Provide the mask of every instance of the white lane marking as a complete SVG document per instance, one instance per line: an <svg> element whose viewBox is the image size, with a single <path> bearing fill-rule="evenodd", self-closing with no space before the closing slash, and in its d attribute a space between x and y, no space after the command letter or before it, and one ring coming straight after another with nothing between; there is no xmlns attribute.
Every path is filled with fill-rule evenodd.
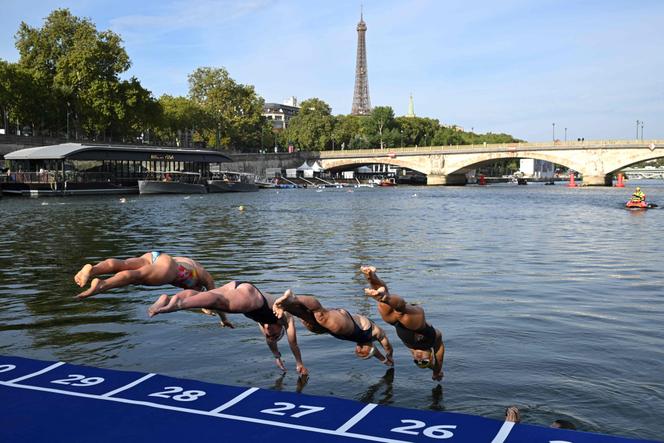
<svg viewBox="0 0 664 443"><path fill-rule="evenodd" d="M337 432L345 432L361 420L373 410L378 404L371 403L367 405L353 417L337 429Z"/></svg>
<svg viewBox="0 0 664 443"><path fill-rule="evenodd" d="M104 398L109 397L135 386L152 377L157 374L151 373L148 374L126 385L112 391L106 393L100 396L100 397Z"/></svg>
<svg viewBox="0 0 664 443"><path fill-rule="evenodd" d="M58 362L56 363L51 365L39 371L8 381L7 383L15 383L36 376L40 375L49 371L65 364L65 362Z"/></svg>
<svg viewBox="0 0 664 443"><path fill-rule="evenodd" d="M248 389L234 398L218 407L209 412L215 414L220 412L230 407L244 399L256 391L260 389L253 387Z"/></svg>
<svg viewBox="0 0 664 443"><path fill-rule="evenodd" d="M503 443L511 431L515 423L510 421L505 421L501 427L499 431L494 438L491 443Z"/></svg>
<svg viewBox="0 0 664 443"><path fill-rule="evenodd" d="M98 395L84 393L37 386L23 385L0 381L0 385L16 388L41 391L72 396L137 405L201 415L220 418L275 426L280 427L325 434L349 437L365 440L374 441L384 443L410 443L403 440L397 440L360 434L348 433L342 433L331 430L266 420L218 413L216 414L206 411L185 408L160 404L144 401L132 400L114 397L102 397Z"/></svg>

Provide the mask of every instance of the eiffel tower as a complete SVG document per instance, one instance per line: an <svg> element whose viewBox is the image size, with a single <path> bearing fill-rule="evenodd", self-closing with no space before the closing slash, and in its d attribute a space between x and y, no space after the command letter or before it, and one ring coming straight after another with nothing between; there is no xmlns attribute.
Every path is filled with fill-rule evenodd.
<svg viewBox="0 0 664 443"><path fill-rule="evenodd" d="M358 40L357 45L356 68L355 83L354 92L351 115L369 115L371 112L371 107L369 95L367 67L367 63L365 37L367 27L363 19L363 13L361 10L361 19L357 26Z"/></svg>

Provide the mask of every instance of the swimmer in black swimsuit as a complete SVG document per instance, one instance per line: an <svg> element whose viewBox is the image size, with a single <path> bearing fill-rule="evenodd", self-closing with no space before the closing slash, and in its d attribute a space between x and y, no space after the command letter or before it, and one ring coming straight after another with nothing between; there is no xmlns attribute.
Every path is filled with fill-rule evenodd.
<svg viewBox="0 0 664 443"><path fill-rule="evenodd" d="M231 281L223 286L206 292L199 292L191 290L185 290L170 297L164 294L147 310L150 318L158 314L172 312L185 309L200 308L228 313L240 313L257 322L269 348L275 359L275 363L282 371L286 371L286 367L281 357L278 346L278 342L285 334L296 362L296 370L300 376L308 376L308 371L302 362L301 353L297 341L295 323L291 315L287 315L282 318L277 318L272 309L276 297L268 293L263 293L251 283Z"/></svg>
<svg viewBox="0 0 664 443"><path fill-rule="evenodd" d="M392 347L382 328L363 315L353 315L343 309L325 309L314 296L297 296L289 289L278 299L274 302L273 309L276 316L280 318L289 313L300 318L307 329L317 334L328 333L336 338L356 343L355 353L359 358L366 359L375 357L380 361L389 366L393 365ZM374 340L379 342L385 351L385 356L373 345Z"/></svg>
<svg viewBox="0 0 664 443"><path fill-rule="evenodd" d="M439 381L443 378L442 366L445 349L441 332L426 322L424 310L419 306L407 303L398 295L389 293L386 285L376 274L376 268L364 265L361 269L372 287L365 289L365 294L378 301L378 310L384 321L394 326L399 337L413 355L414 363L421 368L430 368L433 372L432 379Z"/></svg>

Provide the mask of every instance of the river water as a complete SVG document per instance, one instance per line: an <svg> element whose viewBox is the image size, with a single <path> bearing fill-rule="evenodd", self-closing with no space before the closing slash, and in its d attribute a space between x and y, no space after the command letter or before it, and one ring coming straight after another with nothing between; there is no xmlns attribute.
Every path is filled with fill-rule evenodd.
<svg viewBox="0 0 664 443"><path fill-rule="evenodd" d="M116 196L49 198L4 198L0 200L0 354L155 373L212 382L334 396L403 407L461 412L502 419L505 406L516 403L521 409L523 422L548 426L556 418L572 420L581 430L644 438L664 439L664 340L663 253L664 210L628 211L622 207L635 185L641 185L653 202L664 204L664 182L631 181L628 188L571 188L538 184L449 187L408 187L344 190L262 190L258 193L179 196L127 196L126 203ZM255 323L240 315L230 315L237 329L221 329L214 318L187 311L147 318L146 309L160 293L176 293L175 288L128 287L79 302L72 297L79 291L72 278L82 265L109 257L125 258L156 250L197 258L220 284L230 280L249 280L266 292L281 293L286 289L317 295L325 306L340 307L369 316L386 329L395 349L395 372L376 362L355 359L352 344L298 329L304 361L311 373L307 385L298 383L293 360L284 341L280 345L290 371L283 377L277 369ZM447 350L442 384L431 381L431 371L416 368L393 328L380 320L374 301L363 297L365 282L358 268L367 263L375 266L392 291L424 306L428 321L443 331Z"/></svg>

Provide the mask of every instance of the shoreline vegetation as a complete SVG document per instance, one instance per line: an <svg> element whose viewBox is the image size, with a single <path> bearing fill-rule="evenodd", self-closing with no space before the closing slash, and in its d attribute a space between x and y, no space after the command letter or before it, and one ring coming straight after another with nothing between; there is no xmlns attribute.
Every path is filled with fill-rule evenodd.
<svg viewBox="0 0 664 443"><path fill-rule="evenodd" d="M198 67L188 76L189 92L186 97L164 94L156 99L135 76L125 80L121 77L133 64L122 44L121 36L109 30L99 31L91 20L74 16L69 9L56 9L45 18L42 27L36 28L22 22L15 36L19 59L16 64L0 59L0 126L5 135L28 135L61 138L67 140L191 147L246 152L287 151L290 145L297 150L314 151L411 146L431 146L514 142L521 141L508 134L476 134L452 124L444 124L433 118L395 116L391 106L376 106L368 116L333 115L330 106L320 98L310 98L300 103L300 112L292 118L286 130L274 130L271 121L262 115L265 100L256 93L254 86L236 82L224 67Z"/></svg>

